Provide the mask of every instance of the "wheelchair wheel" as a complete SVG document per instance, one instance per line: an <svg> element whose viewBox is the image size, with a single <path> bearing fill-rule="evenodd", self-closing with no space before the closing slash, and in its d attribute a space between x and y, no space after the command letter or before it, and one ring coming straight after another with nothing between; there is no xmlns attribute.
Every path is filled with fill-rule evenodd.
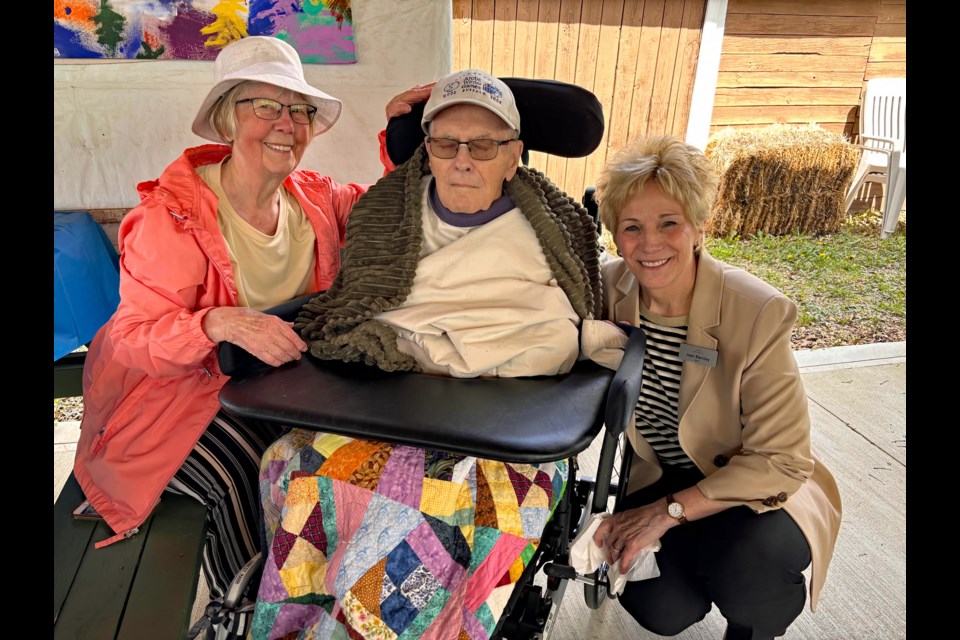
<svg viewBox="0 0 960 640"><path fill-rule="evenodd" d="M607 584L605 578L601 583L601 575L605 575L605 568L601 567L590 576L595 579L593 584L584 583L584 596L586 605L591 609L598 610L608 596Z"/></svg>

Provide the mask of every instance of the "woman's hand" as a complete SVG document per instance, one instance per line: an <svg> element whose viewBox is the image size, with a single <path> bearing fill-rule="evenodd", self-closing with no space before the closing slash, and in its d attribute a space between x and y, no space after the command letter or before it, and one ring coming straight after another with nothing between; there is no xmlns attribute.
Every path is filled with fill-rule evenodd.
<svg viewBox="0 0 960 640"><path fill-rule="evenodd" d="M307 345L293 329L293 324L273 315L264 313L247 307L215 307L204 316L202 325L204 332L212 342L230 342L244 349L262 361L273 366L300 359L302 353L307 350Z"/></svg>
<svg viewBox="0 0 960 640"><path fill-rule="evenodd" d="M661 498L653 503L614 514L600 522L594 534L593 541L599 546L604 547L609 564L619 560L622 573L628 571L638 553L658 540L666 531L681 523L668 515L666 498ZM738 503L709 500L702 492L696 484L673 494L675 500L683 504L687 520L692 521L707 517L733 507Z"/></svg>
<svg viewBox="0 0 960 640"><path fill-rule="evenodd" d="M417 85L412 88L405 91L392 98L387 104L385 109L387 120L408 113L412 111L412 105L428 100L435 83L432 82L424 85Z"/></svg>
<svg viewBox="0 0 960 640"><path fill-rule="evenodd" d="M604 548L609 564L620 561L620 571L624 573L629 570L637 553L654 543L670 528L677 523L667 513L665 501L661 499L654 503L617 513L601 521L593 536L594 543Z"/></svg>

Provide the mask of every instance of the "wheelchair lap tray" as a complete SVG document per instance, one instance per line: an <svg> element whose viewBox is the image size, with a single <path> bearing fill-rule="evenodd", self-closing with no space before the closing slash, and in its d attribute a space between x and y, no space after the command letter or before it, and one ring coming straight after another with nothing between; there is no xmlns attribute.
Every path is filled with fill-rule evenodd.
<svg viewBox="0 0 960 640"><path fill-rule="evenodd" d="M235 377L219 392L222 406L240 416L356 437L382 440L505 461L537 463L564 459L588 447L603 425L607 389L614 372L589 362L581 362L567 375L551 377L511 378L450 378L418 373L390 373L364 365L320 361L306 356L299 361L243 378Z"/></svg>
<svg viewBox="0 0 960 640"><path fill-rule="evenodd" d="M606 423L617 435L625 428L639 392L645 341L644 332L637 331L629 338L624 358L627 365L615 372L588 360L578 361L571 372L562 376L513 378L451 378L419 373L389 373L372 366L318 360L305 354L299 361L273 368L235 345L221 342L218 355L222 372L233 377L220 392L221 406L237 415L307 429L428 448L510 462L542 463L567 458L587 448ZM313 292L266 311L292 321L305 303L319 294Z"/></svg>

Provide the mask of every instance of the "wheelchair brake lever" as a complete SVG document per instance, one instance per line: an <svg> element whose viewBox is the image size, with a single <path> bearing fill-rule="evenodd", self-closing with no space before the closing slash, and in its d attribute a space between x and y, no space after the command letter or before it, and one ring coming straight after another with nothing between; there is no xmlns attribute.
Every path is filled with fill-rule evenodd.
<svg viewBox="0 0 960 640"><path fill-rule="evenodd" d="M607 592L607 596L612 599L616 599L618 595L611 593L611 585L607 577L607 563L602 563L597 572L599 577L595 578L591 575L579 574L572 566L555 563L548 563L543 566L543 570L546 575L552 577L579 582L592 586L601 586L605 588Z"/></svg>

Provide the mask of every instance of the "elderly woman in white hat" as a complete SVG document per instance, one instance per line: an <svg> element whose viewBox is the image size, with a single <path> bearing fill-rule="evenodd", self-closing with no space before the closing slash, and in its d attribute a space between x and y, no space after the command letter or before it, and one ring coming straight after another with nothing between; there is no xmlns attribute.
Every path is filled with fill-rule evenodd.
<svg viewBox="0 0 960 640"><path fill-rule="evenodd" d="M223 340L234 343L274 366L300 358L307 346L288 324L261 311L298 295L328 288L337 273L348 213L369 185L339 184L328 177L296 169L310 141L334 125L341 112L341 101L306 83L297 51L279 39L248 36L225 47L215 61L215 82L193 122L192 132L215 143L188 149L155 180L137 185L142 202L125 216L120 229L120 306L91 342L84 375L85 409L74 472L86 496L116 534L101 543L108 544L134 535L167 490L188 494L209 506L210 528L202 565L213 597L221 596L236 573L260 550L261 539L256 481L262 450L280 434L275 427L245 424L219 411L218 392L227 381L217 365L217 344ZM411 104L428 98L430 85L403 92L387 103L387 118L410 111Z"/></svg>

